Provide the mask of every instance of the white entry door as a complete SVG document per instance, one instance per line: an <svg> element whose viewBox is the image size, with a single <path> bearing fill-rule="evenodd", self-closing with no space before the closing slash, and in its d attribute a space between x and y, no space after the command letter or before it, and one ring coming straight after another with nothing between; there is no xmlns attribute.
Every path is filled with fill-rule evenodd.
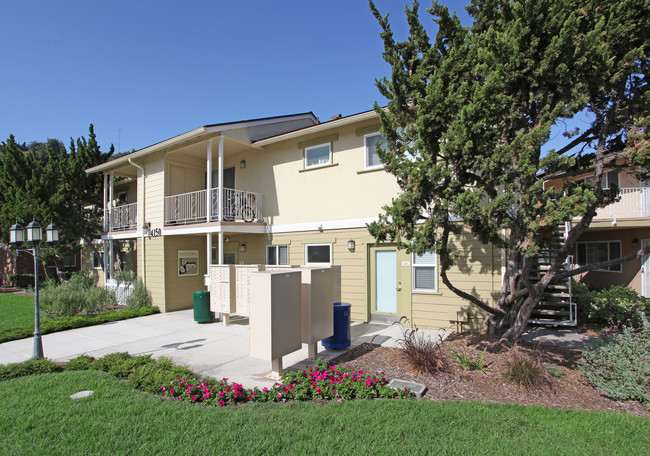
<svg viewBox="0 0 650 456"><path fill-rule="evenodd" d="M645 255L642 260L641 270L642 272L642 296L646 297L650 297L650 255ZM650 239L642 239L642 247L644 248L650 245Z"/></svg>

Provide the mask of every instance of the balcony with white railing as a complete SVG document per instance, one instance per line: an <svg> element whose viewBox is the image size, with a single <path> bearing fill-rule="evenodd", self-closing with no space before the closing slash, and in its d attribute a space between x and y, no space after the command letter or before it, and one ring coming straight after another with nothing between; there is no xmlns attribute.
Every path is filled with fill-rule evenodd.
<svg viewBox="0 0 650 456"><path fill-rule="evenodd" d="M219 198L220 188L212 188L210 192L210 205L207 204L207 190L202 190L175 195L165 197L165 225L178 225L219 221L219 201L223 202L221 209L222 222L245 222L262 221L262 194L227 188L222 188L223 198Z"/></svg>
<svg viewBox="0 0 650 456"><path fill-rule="evenodd" d="M619 188L619 200L605 207L598 210L594 220L618 218L620 219L633 218L641 218L650 217L650 187L632 187L628 188Z"/></svg>
<svg viewBox="0 0 650 456"><path fill-rule="evenodd" d="M118 231L135 230L137 227L137 203L131 203L109 208L107 212L108 217L105 217L105 231Z"/></svg>

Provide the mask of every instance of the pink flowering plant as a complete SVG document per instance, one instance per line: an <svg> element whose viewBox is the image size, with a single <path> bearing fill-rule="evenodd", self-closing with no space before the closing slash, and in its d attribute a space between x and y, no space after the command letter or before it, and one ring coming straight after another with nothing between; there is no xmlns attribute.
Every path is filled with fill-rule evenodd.
<svg viewBox="0 0 650 456"><path fill-rule="evenodd" d="M249 397L253 401L266 401L285 402L289 400L308 400L313 399L334 400L341 402L352 399L397 398L413 397L409 390L396 390L389 387L386 379L383 374L368 374L359 369L337 366L328 366L327 362L317 361L317 365L298 372L284 371L281 384L276 382L271 388L255 388Z"/></svg>
<svg viewBox="0 0 650 456"><path fill-rule="evenodd" d="M203 380L189 379L183 379L180 377L169 382L169 385L160 385L160 393L166 396L176 398L182 401L215 405L224 406L230 403L244 402L247 401L247 395L242 385L234 382L230 384L226 378L219 381L208 378Z"/></svg>

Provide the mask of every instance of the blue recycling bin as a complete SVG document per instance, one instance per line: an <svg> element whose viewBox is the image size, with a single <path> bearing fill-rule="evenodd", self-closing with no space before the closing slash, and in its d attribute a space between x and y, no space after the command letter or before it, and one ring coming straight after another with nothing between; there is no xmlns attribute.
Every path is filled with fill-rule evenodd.
<svg viewBox="0 0 650 456"><path fill-rule="evenodd" d="M322 340L322 344L325 348L336 349L341 349L349 347L351 343L351 324L350 309L351 305L347 303L333 302L334 322L333 334L332 336Z"/></svg>

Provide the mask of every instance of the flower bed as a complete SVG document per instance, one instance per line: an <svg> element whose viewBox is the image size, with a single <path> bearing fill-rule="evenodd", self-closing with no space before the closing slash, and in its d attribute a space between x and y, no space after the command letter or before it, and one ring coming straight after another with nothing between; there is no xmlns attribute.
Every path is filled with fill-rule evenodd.
<svg viewBox="0 0 650 456"><path fill-rule="evenodd" d="M179 378L159 388L161 394L184 401L197 402L213 405L224 406L229 404L247 402L278 402L316 400L334 400L341 402L352 399L396 398L406 398L414 396L407 389L397 390L389 387L387 379L382 375L368 374L352 367L329 366L326 362L318 361L316 366L297 372L283 372L282 382L277 382L271 387L244 389L242 385L234 382L230 384L226 378L219 381L211 379L200 381Z"/></svg>

